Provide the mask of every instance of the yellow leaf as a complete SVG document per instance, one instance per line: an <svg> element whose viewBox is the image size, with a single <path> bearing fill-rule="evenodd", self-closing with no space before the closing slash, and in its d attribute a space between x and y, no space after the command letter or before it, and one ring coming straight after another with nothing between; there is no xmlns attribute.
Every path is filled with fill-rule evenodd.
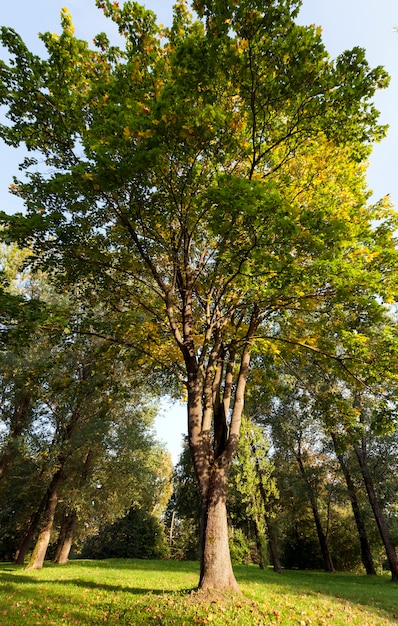
<svg viewBox="0 0 398 626"><path fill-rule="evenodd" d="M145 131L140 131L137 133L137 137L140 138L148 138L152 136L152 134L153 134L151 129L149 129Z"/></svg>

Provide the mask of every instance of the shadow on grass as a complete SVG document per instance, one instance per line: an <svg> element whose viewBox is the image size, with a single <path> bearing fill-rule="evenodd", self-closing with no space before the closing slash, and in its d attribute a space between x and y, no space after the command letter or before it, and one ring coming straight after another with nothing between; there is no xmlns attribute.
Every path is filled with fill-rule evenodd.
<svg viewBox="0 0 398 626"><path fill-rule="evenodd" d="M4 574L0 574L0 581L2 592L10 593L15 589L16 585L26 585L51 587L51 585L62 585L64 588L70 586L74 588L111 592L117 592L135 595L157 595L172 594L176 592L175 588L167 589L163 587L158 589L154 588L125 586L116 584L99 583L88 580L73 579L45 580L33 577L20 575L16 576ZM182 595L192 592L194 588L178 589Z"/></svg>
<svg viewBox="0 0 398 626"><path fill-rule="evenodd" d="M86 603L104 605L106 611L113 611L112 607L116 597L120 598L121 606L120 611L131 613L132 607L145 607L147 597L148 609L140 608L144 612L159 604L169 602L166 597L184 599L194 588L186 588L186 576L197 577L198 562L124 560L114 559L101 561L81 560L72 561L66 565L58 566L48 562L43 570L26 573L22 568L0 563L0 595L5 599L14 595L24 598L25 603L36 605L41 602L41 596L47 596L47 602L56 602L60 596L64 605L70 603L70 609L76 612ZM382 615L396 622L398 614L398 586L391 582L387 576L371 577L351 574L304 571L286 571L281 575L277 575L271 569L263 571L254 566L235 566L235 571L238 582L247 596L264 607L269 604L269 596L286 597L291 604L297 599L305 597L321 604L323 598L348 603L371 611L377 617ZM122 621L123 624L148 623L146 619L138 622ZM179 621L167 621L163 624L179 624ZM163 613L169 610L168 606L163 606ZM7 607L0 600L0 608ZM121 621L121 612L117 621ZM80 623L98 623L84 621ZM80 620L84 614L83 607Z"/></svg>
<svg viewBox="0 0 398 626"><path fill-rule="evenodd" d="M57 594L57 588L61 587L66 590L80 590L81 594L86 590L93 593L122 594L129 596L149 596L173 594L187 595L195 589L194 583L190 588L182 587L178 584L188 576L195 575L199 567L197 562L187 562L152 560L110 559L108 560L73 560L64 565L56 565L49 561L45 562L44 567L39 570L25 571L22 566L12 566L0 563L0 595L12 594L16 590L22 590L26 594L36 595L36 589L45 586L50 593ZM180 578L180 582L175 582L176 575ZM120 577L117 572L124 573ZM111 580L115 573L115 581Z"/></svg>
<svg viewBox="0 0 398 626"><path fill-rule="evenodd" d="M75 560L70 560L66 566L80 567L85 568L88 566L98 569L113 569L134 570L168 572L181 572L192 573L196 568L199 573L199 562L195 561L162 560L140 559L105 559L101 560L85 559L77 559ZM55 566L51 563L46 563L45 566ZM56 567L65 567L65 565L61 565Z"/></svg>
<svg viewBox="0 0 398 626"><path fill-rule="evenodd" d="M196 576L197 564L177 566L170 562L168 568L164 562L156 561L140 563L130 561L84 562L72 562L65 566L56 566L48 562L42 570L25 571L20 567L5 567L0 564L0 626L21 626L27 624L37 624L52 623L85 626L106 622L134 626L138 624L172 624L176 626L186 623L184 607L185 598L193 589L180 586L187 574ZM168 582L168 573L177 575L177 584L171 578ZM182 613L181 617L173 615L175 608Z"/></svg>
<svg viewBox="0 0 398 626"><path fill-rule="evenodd" d="M312 571L286 570L280 575L275 573L270 569L264 571L251 566L236 566L235 571L238 581L242 585L266 585L268 589L272 589L276 591L304 595L314 598L322 596L348 602L378 611L383 610L391 617L398 620L398 585L392 582L388 575L376 576L370 576L338 572L332 573Z"/></svg>

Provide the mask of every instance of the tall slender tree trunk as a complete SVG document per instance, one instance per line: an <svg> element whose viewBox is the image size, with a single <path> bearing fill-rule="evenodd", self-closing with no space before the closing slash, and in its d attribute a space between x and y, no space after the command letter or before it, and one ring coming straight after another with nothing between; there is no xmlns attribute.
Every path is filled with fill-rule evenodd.
<svg viewBox="0 0 398 626"><path fill-rule="evenodd" d="M367 575L376 575L376 571L368 539L364 518L358 501L357 492L348 466L343 455L339 452L337 439L335 434L333 432L331 435L337 457L346 482L348 492L360 542L361 558L363 564Z"/></svg>
<svg viewBox="0 0 398 626"><path fill-rule="evenodd" d="M275 527L267 511L267 507L269 506L269 500L264 487L263 476L257 459L256 462L256 469L259 479L259 484L260 494L263 501L265 513L264 516L267 529L268 539L268 543L272 565L275 572L280 574L282 571L279 555L277 535Z"/></svg>
<svg viewBox="0 0 398 626"><path fill-rule="evenodd" d="M67 563L72 545L78 519L77 512L75 509L68 507L64 510L57 544L53 561L59 564L63 564ZM82 469L76 485L77 488L82 488L88 479L90 471L90 467L94 455L92 450L90 448L85 455L82 461Z"/></svg>
<svg viewBox="0 0 398 626"><path fill-rule="evenodd" d="M333 562L328 543L328 539L323 527L317 501L311 484L308 482L304 465L301 456L297 454L296 458L303 478L307 487L311 508L315 523L320 548L324 563L325 570L329 572L334 572L335 570Z"/></svg>
<svg viewBox="0 0 398 626"><path fill-rule="evenodd" d="M381 506L375 490L374 484L368 464L367 459L366 446L363 441L362 448L355 444L354 448L361 470L365 486L368 496L385 550L387 558L391 571L392 581L398 582L398 558L389 528Z"/></svg>
<svg viewBox="0 0 398 626"><path fill-rule="evenodd" d="M268 538L268 543L271 561L273 568L276 573L281 574L282 570L279 554L278 538L274 522L266 512L265 514L265 520L267 528Z"/></svg>
<svg viewBox="0 0 398 626"><path fill-rule="evenodd" d="M319 542L321 551L323 558L326 571L330 572L334 572L335 570L332 558L329 547L326 533L324 531L315 497L314 497L312 493L311 500L311 506L313 513L315 523Z"/></svg>
<svg viewBox="0 0 398 626"><path fill-rule="evenodd" d="M46 505L47 499L47 491L42 498L38 507L34 514L30 516L26 523L26 527L17 550L13 560L14 564L23 565L25 561L26 555L30 547L33 538L35 534L41 518L44 509Z"/></svg>
<svg viewBox="0 0 398 626"><path fill-rule="evenodd" d="M267 562L267 558L265 545L265 535L261 528L259 517L256 511L255 500L254 494L252 496L252 509L254 512L253 516L253 520L255 532L256 544L259 561L259 565L260 569L265 569Z"/></svg>
<svg viewBox="0 0 398 626"><path fill-rule="evenodd" d="M30 393L21 392L20 397L16 398L13 413L11 417L11 423L9 437L0 455L0 479L2 479L6 469L14 457L18 439L22 433L27 424L32 397Z"/></svg>
<svg viewBox="0 0 398 626"><path fill-rule="evenodd" d="M25 561L26 555L29 549L30 544L34 536L34 534L40 518L39 514L36 520L36 514L35 514L27 529L24 533L13 559L13 563L16 565L23 565Z"/></svg>
<svg viewBox="0 0 398 626"><path fill-rule="evenodd" d="M169 535L169 547L171 551L173 546L174 535L175 515L175 510L173 510L172 513L170 526Z"/></svg>
<svg viewBox="0 0 398 626"><path fill-rule="evenodd" d="M46 498L46 504L43 513L43 520L39 534L35 546L28 564L25 569L27 570L34 569L38 569L42 568L50 540L53 526L55 513L58 502L59 494L59 490L63 481L62 472L62 467L55 474L47 491Z"/></svg>
<svg viewBox="0 0 398 626"><path fill-rule="evenodd" d="M58 540L53 561L59 564L64 564L68 562L69 555L72 545L77 522L77 512L74 510L69 510L64 513L62 521Z"/></svg>

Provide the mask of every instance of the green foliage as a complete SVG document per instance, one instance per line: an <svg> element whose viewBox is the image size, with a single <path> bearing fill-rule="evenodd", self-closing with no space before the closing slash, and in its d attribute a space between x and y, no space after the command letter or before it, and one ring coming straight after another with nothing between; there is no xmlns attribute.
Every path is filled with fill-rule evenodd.
<svg viewBox="0 0 398 626"><path fill-rule="evenodd" d="M252 563L252 554L251 556L252 548L247 537L240 528L231 530L229 540L231 559L233 564L238 564L242 565Z"/></svg>
<svg viewBox="0 0 398 626"><path fill-rule="evenodd" d="M172 558L184 560L195 560L199 558L199 542L200 500L198 486L188 445L185 441L179 460L174 468L172 485L173 489L167 508L165 517L170 539L170 553Z"/></svg>
<svg viewBox="0 0 398 626"><path fill-rule="evenodd" d="M35 342L26 343L14 337L0 354L2 369L0 380L1 405L0 468L1 518L0 551L4 558L12 558L56 472L62 472L62 505L76 512L79 522L76 540L95 530L99 524L120 517L133 503L161 513L169 496L170 459L154 439L152 429L156 408L143 376L137 372L132 359L123 358L119 349L101 338L84 335L79 331L84 324L85 310L67 301L71 294L57 295L49 286L45 276L33 277L27 272L18 276L17 270L11 267L11 249L3 264L11 280L8 288L23 298L31 293L40 293L40 304L55 315L37 319L28 332L35 334ZM90 317L102 314L90 310ZM136 391L131 392L133 378ZM57 312L63 310L64 320ZM57 516L54 531L58 529Z"/></svg>
<svg viewBox="0 0 398 626"><path fill-rule="evenodd" d="M26 520L34 514L42 496L45 487L43 477L40 473L40 469L34 459L30 458L28 454L23 454L21 447L15 452L12 464L12 472L8 472L0 482L0 558L4 561L12 561L19 546L23 532L26 526Z"/></svg>
<svg viewBox="0 0 398 626"><path fill-rule="evenodd" d="M173 24L163 44L153 14L136 3L115 4L108 1L96 3L116 23L125 39L125 50L109 46L105 35L98 36L96 50L74 37L70 14L62 12L62 35L42 34L49 56L44 60L30 54L16 33L3 28L2 39L15 61L11 65L2 64L2 102L9 106L10 124L1 127L4 140L15 145L21 142L44 153L52 176L31 170L27 182L15 182L13 191L26 200L27 215L7 218L7 237L26 243L32 241L36 263L56 269L60 280L83 278L97 283L97 294L117 285L113 295L127 307L143 305L134 276L150 270L146 285L158 295L174 285L174 278L184 265L183 240L190 241L190 268L196 268L196 335L200 343L204 321L201 302L211 295L217 280L222 285L214 302L222 295L228 312L233 302L245 316L257 300L273 311L282 294L306 292L325 283L319 267L327 247L320 241L333 239L335 263L328 271L340 276L342 259L335 255L338 241L348 249L347 228L358 221L356 209L340 220L333 210L332 220L324 219L319 201L301 200L301 181L288 164L296 161L326 142L352 164L352 156L382 133L371 100L375 90L388 84L382 68L370 69L360 49L345 53L335 62L329 60L318 33L313 28L294 25L297 3L284 1L256 7L251 3L196 3L194 8L206 17L206 29L191 19L184 3L176 5ZM157 298L146 294L146 311L150 297L151 314L155 313ZM287 192L291 181L296 206ZM317 271L310 270L309 255ZM342 139L344 150L334 146ZM159 333L162 317L156 316ZM304 280L303 269L311 275Z"/></svg>
<svg viewBox="0 0 398 626"><path fill-rule="evenodd" d="M163 526L158 518L144 510L132 507L125 516L113 523L102 527L97 534L89 538L82 547L82 557L92 559L123 558L138 558L153 559L166 558L168 554L166 539Z"/></svg>
<svg viewBox="0 0 398 626"><path fill-rule="evenodd" d="M330 548L333 555L333 561L337 571L354 572L358 573L363 571L357 532L352 513L347 502L347 506L337 508L333 515L332 526L330 532ZM382 556L380 553L380 543L377 539L375 527L372 533L372 526L367 518L368 526L368 535L373 557L377 570L381 571Z"/></svg>
<svg viewBox="0 0 398 626"><path fill-rule="evenodd" d="M282 546L282 564L288 569L295 569L304 570L308 569L319 570L325 569L320 551L318 539L314 530L313 518L308 517L295 527L290 527L285 530L286 534Z"/></svg>
<svg viewBox="0 0 398 626"><path fill-rule="evenodd" d="M178 560L198 561L200 558L200 549L198 533L198 522L188 517L184 518L179 516L174 519L173 532L169 542L170 552L169 550L170 558ZM169 519L165 518L168 525L170 524ZM171 531L171 527L168 530L170 538Z"/></svg>

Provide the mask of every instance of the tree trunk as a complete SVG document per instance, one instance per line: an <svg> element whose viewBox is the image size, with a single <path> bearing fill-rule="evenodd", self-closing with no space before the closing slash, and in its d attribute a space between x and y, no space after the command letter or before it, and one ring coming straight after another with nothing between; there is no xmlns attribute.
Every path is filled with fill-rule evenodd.
<svg viewBox="0 0 398 626"><path fill-rule="evenodd" d="M65 564L68 560L69 555L72 545L77 522L77 514L76 510L67 507L64 512L57 544L53 561L59 564ZM89 469L93 459L93 452L90 448L83 459L82 470L77 482L76 487L81 489L89 477Z"/></svg>
<svg viewBox="0 0 398 626"><path fill-rule="evenodd" d="M3 478L5 470L12 460L14 456L18 438L27 424L32 397L30 393L22 393L19 399L16 399L13 413L11 417L11 422L10 431L7 442L3 448L0 458L0 479Z"/></svg>
<svg viewBox="0 0 398 626"><path fill-rule="evenodd" d="M42 568L49 543L53 526L55 513L58 502L59 492L60 487L63 480L62 475L62 468L56 472L47 491L46 498L46 503L43 514L43 523L34 549L29 562L25 569L27 570L34 569L38 569Z"/></svg>
<svg viewBox="0 0 398 626"><path fill-rule="evenodd" d="M370 547L367 534L365 523L362 512L359 505L356 489L349 469L342 454L338 450L336 436L332 433L331 435L337 457L345 479L353 513L357 528L360 543L361 553L361 559L367 575L376 575L376 572Z"/></svg>
<svg viewBox="0 0 398 626"><path fill-rule="evenodd" d="M228 590L240 592L232 567L229 545L226 500L227 494L227 478L233 457L236 453L244 404L244 396L250 359L250 343L255 334L260 320L256 310L252 315L240 358L239 372L234 382L234 371L236 364L236 347L233 342L229 347L227 357L225 348L220 343L215 345L206 368L198 363L192 331L192 293L188 288L185 293L183 310L184 342L178 339L184 356L188 378L187 384L188 398L188 430L190 451L196 475L199 483L201 500L201 562L199 587L204 590ZM171 313L169 317L172 327L176 323ZM192 273L188 272L192 281Z"/></svg>
<svg viewBox="0 0 398 626"><path fill-rule="evenodd" d="M211 443L210 426L203 416L202 403L203 386L196 375L192 377L192 384L188 386L188 425L190 449L195 472L199 483L201 507L200 530L200 571L199 588L205 590L230 590L239 592L239 588L234 575L230 556L226 502L227 486L227 478L231 457L226 454L226 430L219 424L214 426L215 434L219 433L213 446ZM220 413L215 419L220 419Z"/></svg>
<svg viewBox="0 0 398 626"><path fill-rule="evenodd" d="M267 528L268 536L268 543L270 554L271 562L273 566L274 571L279 574L282 574L282 569L279 556L278 542L277 533L273 522L267 513L265 515L265 520Z"/></svg>
<svg viewBox="0 0 398 626"><path fill-rule="evenodd" d="M169 546L170 550L172 549L173 545L173 538L175 519L175 510L173 510L171 520L169 534Z"/></svg>
<svg viewBox="0 0 398 626"><path fill-rule="evenodd" d="M364 482L368 496L386 553L387 558L390 568L392 579L394 582L398 582L398 558L388 525L377 496L372 478L367 461L366 449L363 444L362 449L357 444L354 448L361 470Z"/></svg>
<svg viewBox="0 0 398 626"><path fill-rule="evenodd" d="M267 562L267 558L265 546L265 536L263 531L262 531L255 505L255 499L252 495L252 508L254 512L253 516L253 520L255 532L256 544L259 561L259 565L260 569L265 569Z"/></svg>
<svg viewBox="0 0 398 626"><path fill-rule="evenodd" d="M323 558L325 566L325 570L329 572L334 572L335 570L328 543L326 534L324 532L318 508L315 498L312 493L311 500L311 506L316 526L317 533L321 551Z"/></svg>
<svg viewBox="0 0 398 626"><path fill-rule="evenodd" d="M20 565L24 565L25 558L37 528L39 524L42 513L46 505L47 497L47 491L43 497L35 513L28 519L27 523L27 527L23 535L13 560L14 564Z"/></svg>
<svg viewBox="0 0 398 626"><path fill-rule="evenodd" d="M39 520L38 516L36 521L35 519L35 523L29 522L29 527L24 534L16 552L13 559L13 563L16 565L24 565L26 555L29 549L30 544L33 538Z"/></svg>
<svg viewBox="0 0 398 626"><path fill-rule="evenodd" d="M226 504L226 492L227 474L224 468L214 467L211 473L206 492L202 498L201 507L201 565L199 587L203 590L230 590L239 592L239 588L234 575L230 556Z"/></svg>
<svg viewBox="0 0 398 626"><path fill-rule="evenodd" d="M300 455L296 456L296 457L302 476L307 487L310 503L316 527L320 548L324 563L325 570L329 572L334 572L335 570L329 547L326 533L324 532L316 498L312 487L307 479L304 465Z"/></svg>
<svg viewBox="0 0 398 626"><path fill-rule="evenodd" d="M69 510L69 512L65 512L62 522L59 536L54 558L54 562L60 564L64 564L68 562L69 554L72 546L74 534L77 523L77 512L74 510Z"/></svg>

